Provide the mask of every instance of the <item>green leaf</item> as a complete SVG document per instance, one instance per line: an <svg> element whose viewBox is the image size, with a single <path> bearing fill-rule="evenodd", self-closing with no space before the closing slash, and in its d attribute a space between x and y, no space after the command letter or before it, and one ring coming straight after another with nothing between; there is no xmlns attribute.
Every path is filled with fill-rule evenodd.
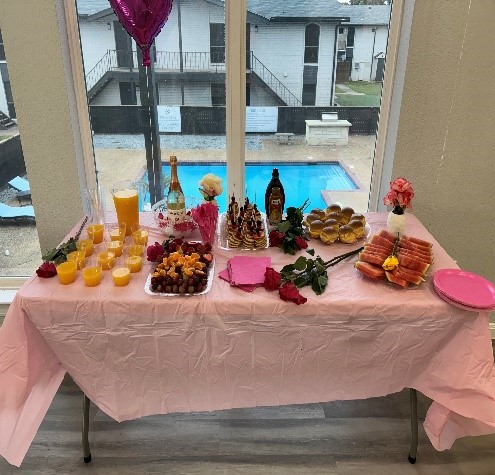
<svg viewBox="0 0 495 475"><path fill-rule="evenodd" d="M282 222L278 224L277 228L279 232L285 233L289 230L290 226L290 222L288 221L282 221Z"/></svg>
<svg viewBox="0 0 495 475"><path fill-rule="evenodd" d="M316 270L319 274L325 270L325 266L321 263L321 260L317 259L315 262L315 266Z"/></svg>
<svg viewBox="0 0 495 475"><path fill-rule="evenodd" d="M318 278L318 282L320 286L325 287L328 282L328 277L325 275L320 275Z"/></svg>
<svg viewBox="0 0 495 475"><path fill-rule="evenodd" d="M281 272L291 272L295 269L293 264L287 264L289 265L285 265L281 270Z"/></svg>
<svg viewBox="0 0 495 475"><path fill-rule="evenodd" d="M311 286L316 295L320 295L322 294L324 289L322 287L318 281L318 278L316 278L312 281L312 285Z"/></svg>
<svg viewBox="0 0 495 475"><path fill-rule="evenodd" d="M295 269L299 271L302 271L306 269L307 261L307 260L304 256L300 256L295 262L294 265Z"/></svg>
<svg viewBox="0 0 495 475"><path fill-rule="evenodd" d="M305 251L312 256L314 256L315 252L315 250L313 249L309 249Z"/></svg>
<svg viewBox="0 0 495 475"><path fill-rule="evenodd" d="M293 282L296 287L302 287L306 285L311 281L311 277L305 274L306 275L301 275L296 278Z"/></svg>

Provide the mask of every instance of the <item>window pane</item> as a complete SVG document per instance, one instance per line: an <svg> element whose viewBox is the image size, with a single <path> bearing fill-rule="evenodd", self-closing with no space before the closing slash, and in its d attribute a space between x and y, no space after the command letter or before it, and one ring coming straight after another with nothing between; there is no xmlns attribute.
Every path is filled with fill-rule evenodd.
<svg viewBox="0 0 495 475"><path fill-rule="evenodd" d="M217 24L214 23L210 24L210 45L213 46L225 46L225 25L223 24Z"/></svg>
<svg viewBox="0 0 495 475"><path fill-rule="evenodd" d="M306 47L305 49L304 62L305 63L318 63L318 47Z"/></svg>
<svg viewBox="0 0 495 475"><path fill-rule="evenodd" d="M314 24L311 24L306 26L305 37L305 45L308 46L318 46L319 44L319 37L320 29L318 25Z"/></svg>
<svg viewBox="0 0 495 475"><path fill-rule="evenodd" d="M197 184L203 175L210 172L212 165L225 162L225 16L223 7L203 0L188 2L174 2L170 16L155 41L154 76L155 80L154 99L157 103L159 136L163 175L163 192L168 194L169 157L176 154L178 161L178 176L185 194L197 200L201 199ZM95 159L99 179L106 194L107 208L112 209L113 205L109 193L113 183L123 179L143 179L148 182L147 155L141 115L146 109L143 105L147 84L141 84L136 43L121 26L106 0L77 0L80 33L90 112L94 136ZM148 208L151 203L149 195L144 198L143 208ZM200 165L192 167L191 162Z"/></svg>
<svg viewBox="0 0 495 475"><path fill-rule="evenodd" d="M32 274L41 263L41 252L37 234L29 182L24 161L21 139L15 117L15 110L7 67L7 63L3 61L0 65L0 211L0 277L11 276L26 276Z"/></svg>
<svg viewBox="0 0 495 475"><path fill-rule="evenodd" d="M299 2L297 10L287 9L281 4L248 0L249 41L251 53L248 69L248 102L246 122L246 161L265 162L265 169L257 166L253 176L248 164L246 171L246 184L250 198L254 200L254 189L258 206L264 211L264 196L259 197L259 190L266 190L273 168L278 167L288 206L298 206L308 197L312 208L324 208L333 200L362 212L366 211L367 207L380 102L381 84L384 63L386 52L391 5L355 5L314 0ZM308 121L322 122L322 113L337 112L338 122L333 128L329 125L321 136L315 133L316 125ZM314 17L318 17L318 24L312 23ZM340 22L335 18L345 18L349 20Z"/></svg>

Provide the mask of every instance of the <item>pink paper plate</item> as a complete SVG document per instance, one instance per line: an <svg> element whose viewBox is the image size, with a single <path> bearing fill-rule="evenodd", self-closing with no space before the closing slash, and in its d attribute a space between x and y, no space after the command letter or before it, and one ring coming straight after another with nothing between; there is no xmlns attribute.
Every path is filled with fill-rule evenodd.
<svg viewBox="0 0 495 475"><path fill-rule="evenodd" d="M478 309L488 309L495 308L495 286L488 280L476 274L458 269L441 269L433 274L433 279L434 287L442 294L451 300L466 306Z"/></svg>
<svg viewBox="0 0 495 475"><path fill-rule="evenodd" d="M447 296L440 291L435 287L434 287L439 297L448 303L456 307L466 310L474 312L478 312L483 309L467 306L448 298Z"/></svg>

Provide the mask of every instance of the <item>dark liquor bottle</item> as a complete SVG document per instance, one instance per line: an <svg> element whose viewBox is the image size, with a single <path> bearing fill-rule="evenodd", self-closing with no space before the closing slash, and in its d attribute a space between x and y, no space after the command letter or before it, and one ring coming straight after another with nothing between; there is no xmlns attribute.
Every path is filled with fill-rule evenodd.
<svg viewBox="0 0 495 475"><path fill-rule="evenodd" d="M285 202L285 198L284 189L279 177L279 172L277 168L273 168L272 177L267 187L265 195L265 210L268 217L270 216L270 197L272 192L275 187L279 188L280 192L281 207L280 211L282 215L283 214Z"/></svg>
<svg viewBox="0 0 495 475"><path fill-rule="evenodd" d="M283 211L281 191L279 187L273 187L270 194L269 200L268 213L267 212L269 223L272 225L276 225L281 222L282 218L282 211Z"/></svg>

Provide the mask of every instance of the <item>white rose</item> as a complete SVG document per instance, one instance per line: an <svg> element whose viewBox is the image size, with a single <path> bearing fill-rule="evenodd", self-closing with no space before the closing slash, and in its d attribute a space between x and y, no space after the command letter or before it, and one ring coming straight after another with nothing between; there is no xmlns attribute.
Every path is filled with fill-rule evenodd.
<svg viewBox="0 0 495 475"><path fill-rule="evenodd" d="M210 196L218 196L223 192L222 179L218 177L213 174L209 173L203 177L199 183L199 186L202 186L203 190Z"/></svg>

